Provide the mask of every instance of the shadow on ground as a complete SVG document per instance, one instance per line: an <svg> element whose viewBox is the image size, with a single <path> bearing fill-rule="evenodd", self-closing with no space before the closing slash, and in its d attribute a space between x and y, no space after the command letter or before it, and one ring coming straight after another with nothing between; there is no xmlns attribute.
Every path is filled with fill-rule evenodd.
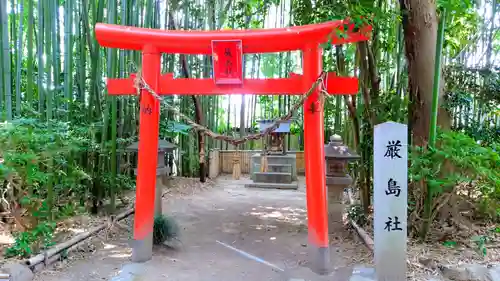
<svg viewBox="0 0 500 281"><path fill-rule="evenodd" d="M155 248L152 260L141 265L142 273L135 280L199 281L204 280L230 281L239 280L287 280L292 277L310 280L348 280L352 265L361 262L369 255L367 251L359 242L352 240L349 232L340 233L332 237L331 259L334 276L321 277L314 274L307 268L310 266L307 242L307 217L305 207L305 193L301 191L268 190L246 189L243 182L226 179L219 179L213 189L208 190L179 199L164 200L163 211L176 219L181 227L181 237L182 245L179 251L173 251L163 247ZM111 240L98 246L99 250L84 254L58 266L53 270L46 270L37 276L35 280L44 281L109 280L120 273L122 266L130 261L131 250L128 245L128 240L131 234L122 232ZM217 240L258 257L286 270L286 274L281 273L265 265L261 264L217 243ZM131 228L132 219L126 222Z"/></svg>

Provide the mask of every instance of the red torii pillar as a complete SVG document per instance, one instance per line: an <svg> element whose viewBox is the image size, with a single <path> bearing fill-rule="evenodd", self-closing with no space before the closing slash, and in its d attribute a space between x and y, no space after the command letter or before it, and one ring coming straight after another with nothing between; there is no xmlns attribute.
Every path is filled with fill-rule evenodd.
<svg viewBox="0 0 500 281"><path fill-rule="evenodd" d="M145 81L156 93L163 95L215 95L220 94L301 95L307 92L322 72L322 52L320 44L330 41L333 45L367 40L372 27L366 26L354 33L353 24L346 20L294 27L262 30L178 31L166 31L98 23L95 27L96 38L100 45L104 47L143 51L142 74ZM304 121L307 207L309 244L316 252L318 270L325 271L329 263L328 218L324 150L323 105L319 99L319 90L320 86L309 96L304 105ZM149 260L152 256L152 243L154 204L159 122L159 101L145 90L141 90L140 111L139 149L134 226L134 242L132 259L135 263ZM267 79L244 79L242 66L243 54L293 51L303 50L303 75L291 73L289 78ZM172 74L161 75L161 53L175 53L213 55L213 79L193 79L183 78L175 79ZM356 78L338 77L333 73L328 73L326 81L326 89L329 94L358 94L358 82ZM129 78L107 79L108 94L113 95L135 94L134 75ZM344 32L344 36L335 36L339 30Z"/></svg>

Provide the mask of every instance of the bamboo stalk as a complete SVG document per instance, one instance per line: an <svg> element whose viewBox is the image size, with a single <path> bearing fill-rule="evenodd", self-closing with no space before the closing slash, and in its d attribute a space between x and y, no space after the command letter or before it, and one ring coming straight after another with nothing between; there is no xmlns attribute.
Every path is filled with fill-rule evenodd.
<svg viewBox="0 0 500 281"><path fill-rule="evenodd" d="M33 267L45 261L48 263L49 259L63 251L86 239L100 231L104 229L110 224L105 223L95 227L88 231L80 234L74 237L69 240L59 244L34 257L28 259L23 262L30 267ZM112 223L117 222L129 216L134 213L134 209L131 208L117 215L112 221Z"/></svg>
<svg viewBox="0 0 500 281"><path fill-rule="evenodd" d="M435 145L436 140L437 122L439 94L439 90L441 74L441 62L443 45L444 37L444 30L446 15L446 9L444 9L439 23L438 30L437 46L436 49L434 71L433 96L432 103L431 116L431 120L429 136L429 146L432 147Z"/></svg>
<svg viewBox="0 0 500 281"><path fill-rule="evenodd" d="M0 17L2 26L3 56L3 60L4 88L0 90L4 90L5 106L7 120L12 120L12 102L11 69L11 64L9 35L8 20L9 15L7 9L7 5L6 1L0 1Z"/></svg>
<svg viewBox="0 0 500 281"><path fill-rule="evenodd" d="M54 117L59 118L59 113L57 109L59 108L59 98L60 78L59 80L61 66L60 65L60 52L59 47L60 47L59 24L59 0L54 0L51 5L50 8L52 12L50 17L50 21L52 42L52 51L47 53L47 55L52 54L52 83L54 89L52 93L52 103L53 112L50 114Z"/></svg>
<svg viewBox="0 0 500 281"><path fill-rule="evenodd" d="M16 117L21 117L21 69L23 50L22 43L23 35L23 31L24 9L22 1L18 3L19 15L20 13L19 22L18 32L17 45L16 70Z"/></svg>
<svg viewBox="0 0 500 281"><path fill-rule="evenodd" d="M44 30L45 26L44 15L44 5L42 1L38 1L37 5L37 9L38 17L37 16L38 24L38 32L37 51L38 65L37 70L38 78L37 76L38 108L39 115L43 118L45 111L45 89L43 85L44 69L45 69L43 57L44 53Z"/></svg>
<svg viewBox="0 0 500 281"><path fill-rule="evenodd" d="M33 82L34 78L33 73L34 64L33 59L33 44L34 22L34 5L33 0L28 0L28 20L27 43L27 74L26 99L29 103L30 106L32 106L33 92Z"/></svg>
<svg viewBox="0 0 500 281"><path fill-rule="evenodd" d="M117 120L118 106L117 101L118 97L111 97L111 150L111 158L110 162L111 168L112 180L110 188L110 200L111 212L113 212L115 208L116 200L116 196L117 190L115 189L116 185L117 169L117 128L118 127ZM117 50L111 50L109 56L111 61L110 70L111 77L116 77L117 63ZM118 13L117 4L110 1L110 9L108 10L109 20L110 23L115 23L117 22L116 18Z"/></svg>
<svg viewBox="0 0 500 281"><path fill-rule="evenodd" d="M73 76L72 78L73 70L73 48L72 31L73 21L72 17L73 7L73 1L66 1L65 5L64 24L64 38L65 42L64 57L64 94L65 100L64 107L67 112L69 109L69 103L73 98L72 89L73 91ZM70 114L66 114L66 120L69 121L70 119Z"/></svg>
<svg viewBox="0 0 500 281"><path fill-rule="evenodd" d="M31 270L35 273L41 270L47 266L52 264L57 261L62 259L64 255L61 251L60 253L56 254L53 256L49 258L46 259L48 260L44 262L36 265L32 266ZM77 249L81 242L78 242L80 243L75 244L70 247L66 249L67 254L68 253L76 249Z"/></svg>

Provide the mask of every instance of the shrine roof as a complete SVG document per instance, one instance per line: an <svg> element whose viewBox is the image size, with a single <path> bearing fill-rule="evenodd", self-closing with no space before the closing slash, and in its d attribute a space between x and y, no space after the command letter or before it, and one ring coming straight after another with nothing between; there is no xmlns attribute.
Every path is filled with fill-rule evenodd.
<svg viewBox="0 0 500 281"><path fill-rule="evenodd" d="M290 127L292 120L287 120L289 121L285 121L278 126L274 131L271 132L275 133L289 133L290 131ZM259 124L259 131L262 132L266 130L269 127L276 121L274 120L269 119L265 119L263 120L259 120L255 121Z"/></svg>
<svg viewBox="0 0 500 281"><path fill-rule="evenodd" d="M159 139L158 142L158 151L171 151L178 147L177 146L165 140ZM133 151L137 151L140 149L138 148L139 142L137 141L129 145L126 149L129 150Z"/></svg>

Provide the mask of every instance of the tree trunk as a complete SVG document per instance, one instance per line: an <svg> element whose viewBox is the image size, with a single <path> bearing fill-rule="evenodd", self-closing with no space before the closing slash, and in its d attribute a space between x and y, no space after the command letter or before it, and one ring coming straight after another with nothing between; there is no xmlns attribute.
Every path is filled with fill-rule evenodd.
<svg viewBox="0 0 500 281"><path fill-rule="evenodd" d="M428 0L400 0L400 4L403 21L403 25L406 57L408 62L410 104L409 113L409 122L412 132L412 144L422 146L427 145L429 135L434 73L433 66L434 66L438 21L436 13L436 2ZM440 107L438 114L438 125L447 130L450 126L450 116L446 110ZM443 91L440 91L440 102L442 101Z"/></svg>

